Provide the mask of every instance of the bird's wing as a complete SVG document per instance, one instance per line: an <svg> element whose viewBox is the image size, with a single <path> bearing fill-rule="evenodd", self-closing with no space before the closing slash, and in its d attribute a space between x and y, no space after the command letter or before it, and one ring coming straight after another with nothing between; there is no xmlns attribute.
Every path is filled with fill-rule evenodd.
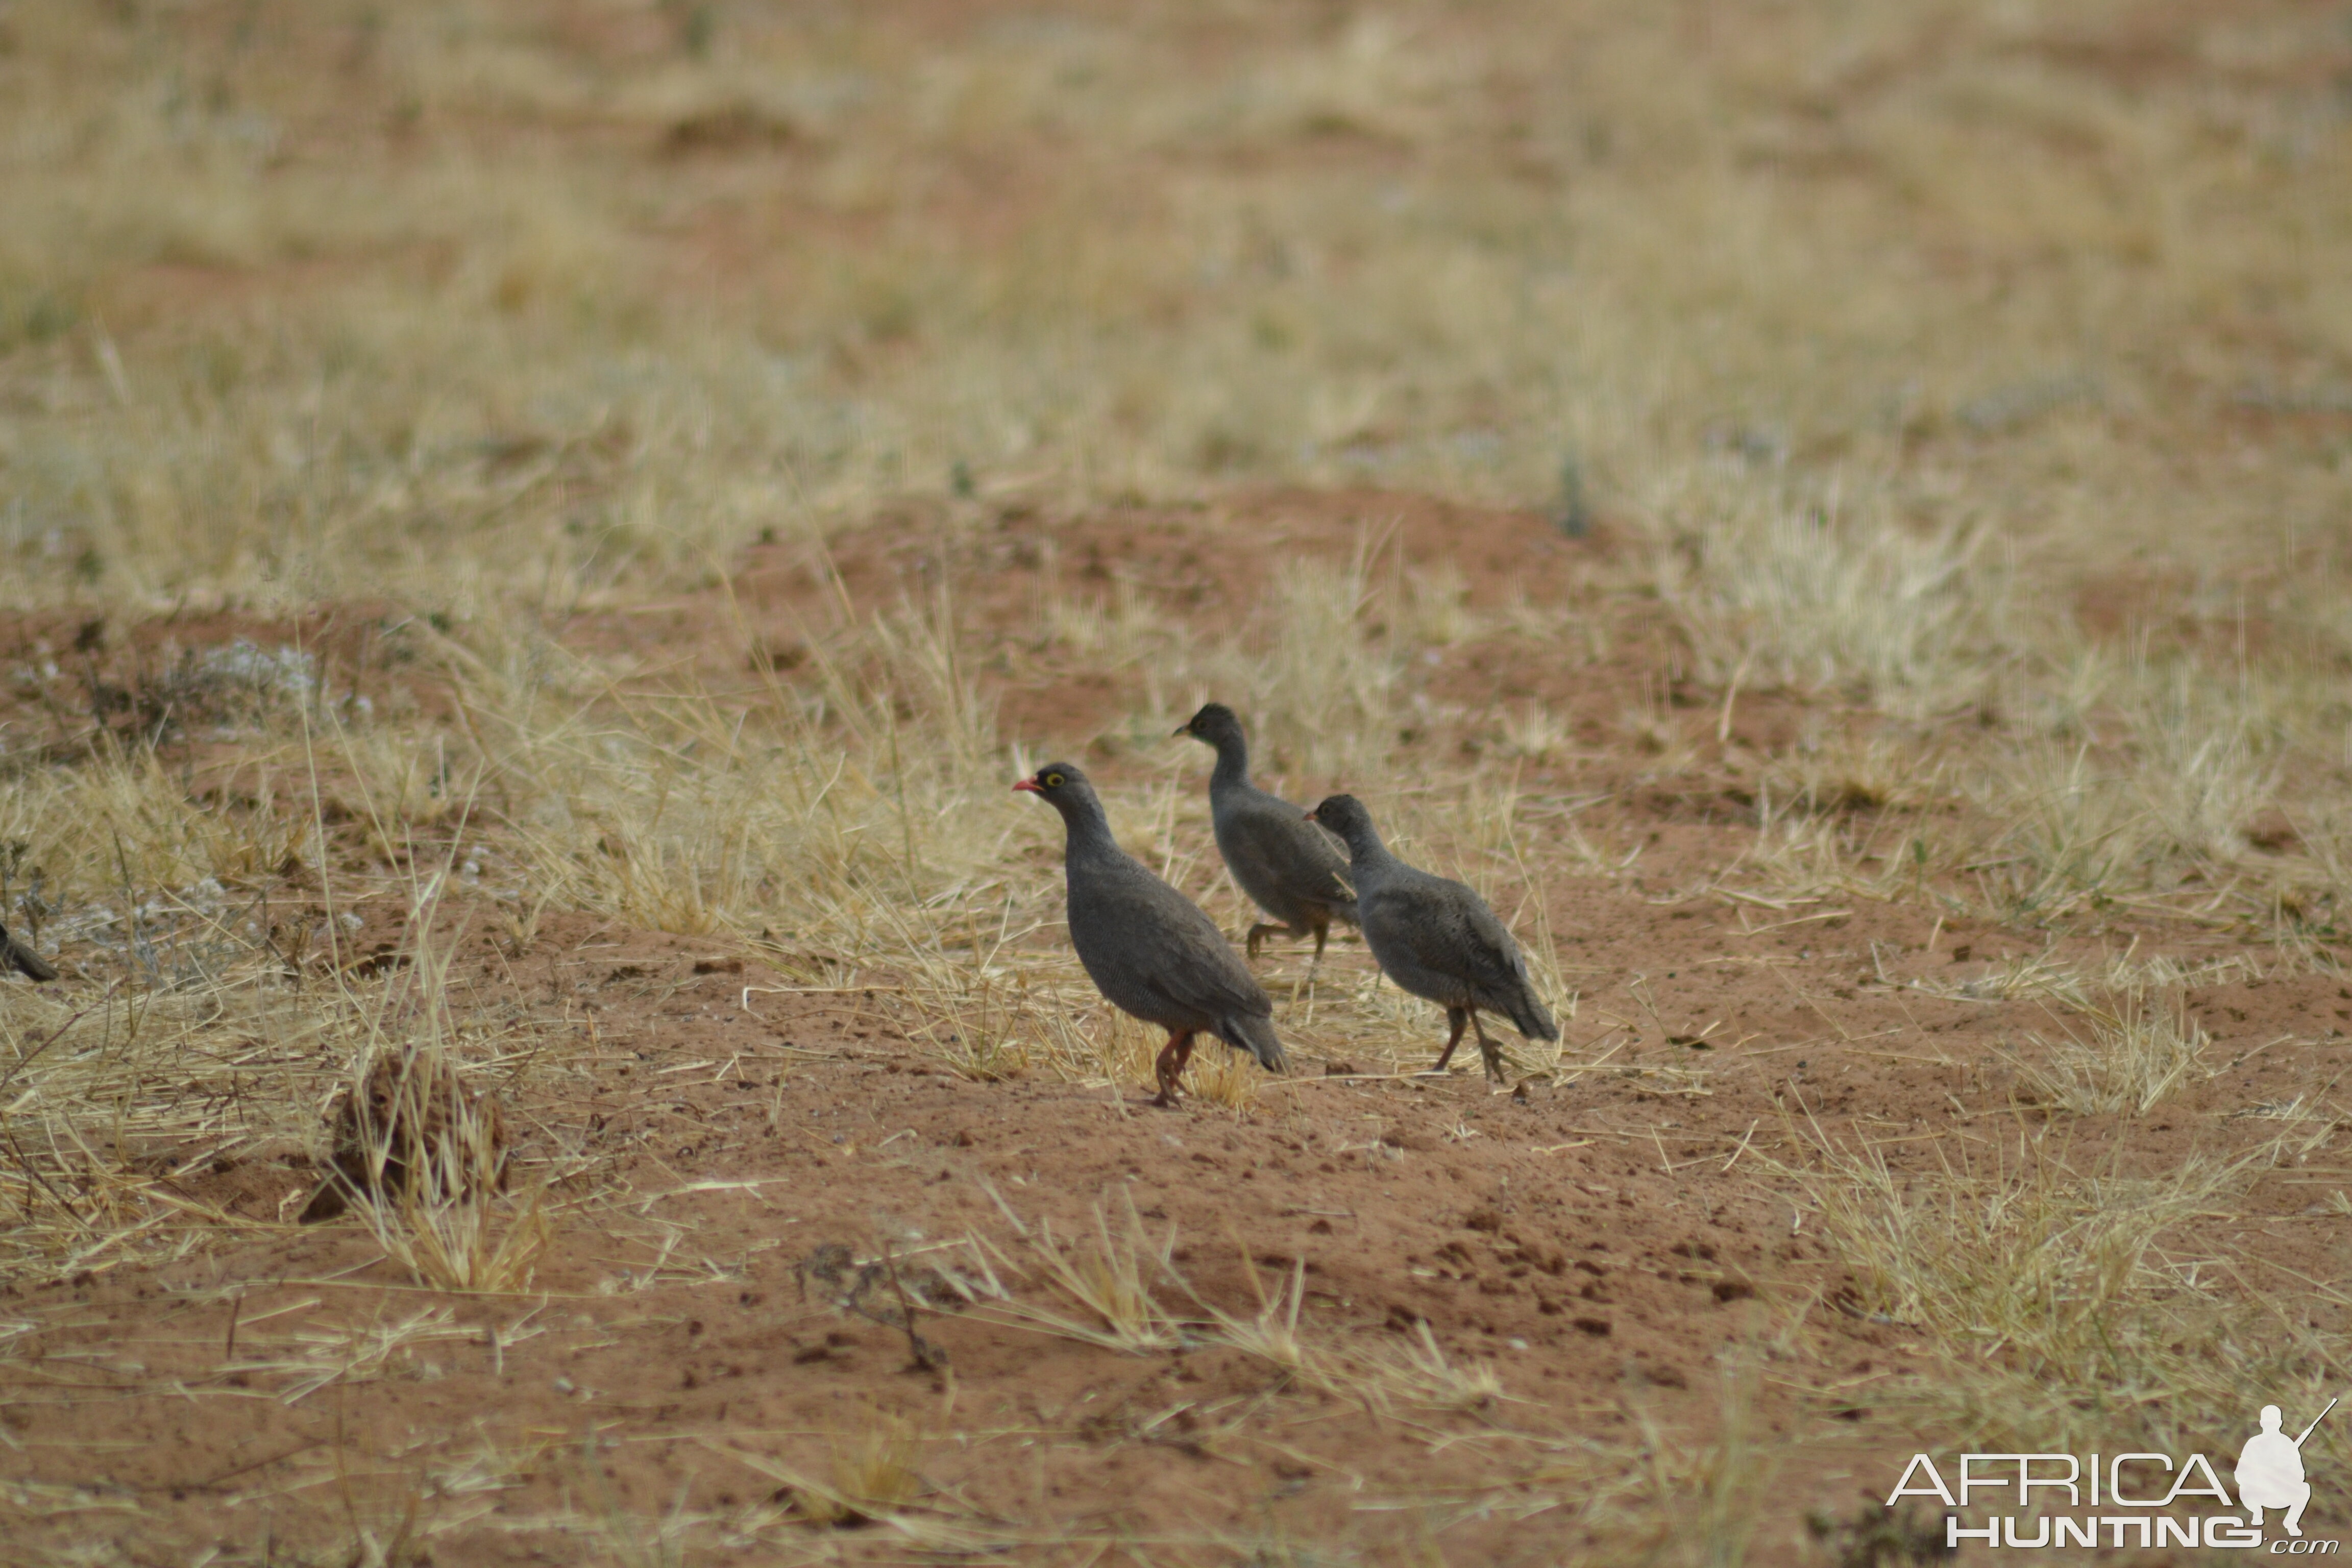
<svg viewBox="0 0 2352 1568"><path fill-rule="evenodd" d="M1482 970L1481 978L1491 978L1497 984L1513 982L1525 986L1530 980L1520 948L1489 905L1465 887L1467 897L1464 913L1472 949L1476 954Z"/></svg>
<svg viewBox="0 0 2352 1568"><path fill-rule="evenodd" d="M1469 981L1474 991L1527 982L1524 963L1507 931L1474 891L1459 882L1423 874L1383 886L1377 896L1399 939L1423 966Z"/></svg>
<svg viewBox="0 0 2352 1568"><path fill-rule="evenodd" d="M1234 1015L1271 1016L1271 1002L1222 934L1203 918L1203 930L1170 943L1140 980L1150 991L1181 1007L1213 1018Z"/></svg>
<svg viewBox="0 0 2352 1568"><path fill-rule="evenodd" d="M1169 998L1214 1016L1234 1014L1270 1016L1271 1004L1244 962L1212 920L1175 889L1166 888L1170 901L1165 944L1146 982Z"/></svg>
<svg viewBox="0 0 2352 1568"><path fill-rule="evenodd" d="M1333 901L1353 901L1353 891L1347 879L1348 860L1343 849L1328 833L1306 820L1304 811L1271 795L1234 813L1228 828L1250 847L1261 864L1286 888L1300 895Z"/></svg>
<svg viewBox="0 0 2352 1568"><path fill-rule="evenodd" d="M1131 946L1125 958L1136 984L1178 1009L1217 1017L1231 1013L1270 1015L1272 1005L1246 967L1212 920L1180 891L1136 862L1132 870L1097 883L1092 898L1072 911L1075 919L1102 921L1124 929Z"/></svg>
<svg viewBox="0 0 2352 1568"><path fill-rule="evenodd" d="M1479 1004L1509 1016L1515 1026L1530 1038L1558 1039L1557 1024L1538 993L1519 946L1490 908L1473 895L1465 909L1465 921L1476 970L1471 992Z"/></svg>

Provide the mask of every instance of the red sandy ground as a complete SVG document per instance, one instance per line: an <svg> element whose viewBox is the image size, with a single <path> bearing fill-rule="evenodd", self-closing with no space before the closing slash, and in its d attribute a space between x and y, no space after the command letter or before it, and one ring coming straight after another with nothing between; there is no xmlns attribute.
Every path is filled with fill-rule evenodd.
<svg viewBox="0 0 2352 1568"><path fill-rule="evenodd" d="M549 1518L717 1516L694 1534L693 1561L773 1560L781 1539L870 1562L913 1552L887 1529L820 1532L782 1521L776 1480L735 1454L826 1474L828 1437L889 1410L919 1425L927 1514L1031 1544L1024 1559L1228 1561L1271 1542L1375 1561L1531 1563L1618 1560L1572 1522L1576 1480L1546 1481L1524 1431L1636 1449L1646 1427L1703 1444L1723 1404L1717 1354L1816 1302L1755 1396L1769 1463L1753 1562L1828 1562L1801 1527L1807 1511L1872 1512L1920 1435L1885 1393L1930 1361L1914 1330L1852 1314L1847 1276L1760 1167L1805 1123L1882 1141L1897 1168L1927 1168L1942 1147L1990 1156L2023 1128L1996 1044L2050 1023L2036 1004L1935 1000L1899 983L1961 979L2023 953L2227 955L2233 942L2148 918L2060 939L1863 903L1802 921L1717 900L1651 902L1747 846L1741 792L1803 717L1842 718L1785 692L1742 699L1728 747L1712 743L1713 692L1701 763L1670 777L1609 739L1623 709L1681 692L1658 606L1614 584L1609 541L1563 542L1539 519L1393 496L1261 494L1214 506L1055 517L1013 508L912 513L833 539L828 554L856 612L950 578L1008 739L1075 749L1138 701L1138 673L1072 679L1023 636L1042 572L1078 584L1129 574L1171 612L1238 614L1280 552L1347 553L1363 530L1386 531L1412 566L1444 553L1487 608L1517 591L1603 618L1614 653L1596 667L1506 631L1451 647L1428 684L1440 704L1536 697L1578 726L1576 754L1522 777L1528 794L1615 792L1583 819L1599 842L1646 844L1632 887L1558 872L1546 890L1583 1010L1568 1033L1572 1059L1608 1013L1641 1025L1604 1070L1503 1097L1463 1072L1441 1080L1324 1076L1346 1043L1306 1035L1296 1072L1247 1117L1042 1079L965 1082L911 1048L887 991L790 995L756 959L736 970L714 944L557 916L519 957L474 930L452 973L467 999L561 1022L572 1050L514 1109L527 1159L583 1158L605 1200L570 1209L529 1297L463 1298L408 1289L354 1223L237 1233L167 1268L125 1267L0 1296L0 1317L31 1325L0 1358L0 1470L48 1487L7 1552L110 1543L130 1563L314 1552L397 1519L403 1486L441 1489L423 1512L439 1563L619 1559L619 1548L541 1529ZM822 1244L913 1247L981 1233L1016 1251L1013 1219L1083 1235L1104 1194L1125 1192L1153 1230L1177 1228L1179 1268L1207 1302L1253 1312L1244 1247L1273 1289L1302 1262L1312 1332L1339 1342L1393 1339L1425 1319L1450 1356L1496 1363L1511 1399L1472 1414L1385 1423L1229 1349L1126 1355L961 1314L923 1321L952 1370L912 1369L905 1335L804 1298L795 1265ZM2331 1080L2351 999L2332 979L2307 976L2201 988L2191 1005L2231 1068L2138 1122L2090 1119L2071 1130L2074 1165L2160 1171L2195 1149L2242 1145L2226 1119ZM562 630L582 647L693 658L708 675L746 686L745 634L772 654L824 632L836 597L814 551L755 547L734 585L740 631L701 595L665 614L588 614ZM2249 1289L2341 1320L2298 1281L2338 1272L2341 1228L2292 1171L2258 1183L2236 1237ZM438 1313L450 1331L315 1393L268 1366L305 1333L359 1332ZM317 1174L289 1148L183 1177L187 1195L261 1219L281 1215ZM227 616L108 630L110 668L129 669L143 647L298 631ZM470 1492L449 1473L485 1445L520 1461L503 1487ZM69 616L0 629L15 658L72 637ZM1418 741L1434 759L1482 742L1476 718L1455 715ZM372 682L401 678L347 637L334 657ZM1621 1068L1704 1068L1704 1094L1675 1094L1670 1075ZM765 1531L768 1545L727 1545L728 1524ZM1343 974L1370 962L1351 942L1329 961ZM1658 1028L1628 986L1640 975L1658 1002ZM2342 1521L2331 1493L2309 1522ZM357 946L400 935L375 921Z"/></svg>

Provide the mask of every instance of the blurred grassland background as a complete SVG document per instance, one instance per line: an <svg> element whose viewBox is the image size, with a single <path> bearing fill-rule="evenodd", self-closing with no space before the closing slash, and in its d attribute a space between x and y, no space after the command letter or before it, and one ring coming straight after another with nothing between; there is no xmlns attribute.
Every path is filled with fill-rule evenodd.
<svg viewBox="0 0 2352 1568"><path fill-rule="evenodd" d="M1712 537L1748 510L1823 502L1855 531L1990 529L2036 575L2160 560L2235 610L2242 574L2333 584L2352 411L2352 201L2346 200L2352 19L2314 5L11 5L0 56L0 408L13 598L410 593L463 607L513 585L564 595L640 572L699 572L761 527L816 527L963 472L985 487L1163 496L1239 479L1375 483L1549 503L1569 458L1604 511ZM2336 649L2335 616L2314 605L2301 631Z"/></svg>
<svg viewBox="0 0 2352 1568"><path fill-rule="evenodd" d="M2314 5L1391 6L276 5L13 5L0 16L0 537L14 601L143 610L386 597L461 628L514 696L544 692L562 655L515 641L573 608L716 582L751 539L817 540L910 497L1164 500L1254 484L1371 485L1580 511L1630 542L1613 587L1658 598L1675 631L1670 673L1720 687L1821 693L1879 716L1874 739L1839 729L1789 762L1797 795L1967 808L2003 840L1994 906L2038 918L2112 890L2227 885L2281 931L2333 931L2351 710L2345 535L2352 453L2352 14ZM1249 633L1287 643L1252 690L1317 768L1375 779L1395 761L1372 715L1410 694L1414 647L1465 635L1423 604L1406 627L1312 563L1272 587ZM1248 673L1210 658L1219 630L1171 620L1134 597L1040 610L1069 662L1147 661L1171 700ZM898 692L948 692L947 754L992 771L993 731L942 626L912 613L844 660ZM1760 823L1759 856L1797 883L1853 873L1813 815ZM1631 721L1655 772L1691 765L1706 726ZM374 742L396 800L429 804L413 737ZM1916 849L1909 882L1984 861L1983 832ZM1556 647L1580 610L1535 605L1516 628ZM1530 712L1498 750L1541 757L1560 748Z"/></svg>

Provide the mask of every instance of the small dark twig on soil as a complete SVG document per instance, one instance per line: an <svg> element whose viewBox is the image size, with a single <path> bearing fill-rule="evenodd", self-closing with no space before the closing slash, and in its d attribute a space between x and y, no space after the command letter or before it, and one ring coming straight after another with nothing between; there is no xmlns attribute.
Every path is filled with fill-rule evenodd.
<svg viewBox="0 0 2352 1568"><path fill-rule="evenodd" d="M945 1369L950 1359L944 1348L923 1338L917 1330L918 1303L935 1311L956 1310L963 1300L950 1280L929 1267L902 1276L886 1242L880 1260L858 1263L852 1248L843 1243L823 1243L794 1267L803 1301L807 1299L812 1279L828 1287L827 1300L837 1310L851 1312L878 1325L901 1331L908 1335L914 1370L929 1372ZM878 1288L887 1285L891 1297L877 1301L873 1299Z"/></svg>
<svg viewBox="0 0 2352 1568"><path fill-rule="evenodd" d="M897 1301L902 1325L908 1339L913 1370L930 1372L945 1369L948 1359L944 1350L925 1341L916 1330L916 1314L900 1278L887 1241L884 1245L883 1263Z"/></svg>

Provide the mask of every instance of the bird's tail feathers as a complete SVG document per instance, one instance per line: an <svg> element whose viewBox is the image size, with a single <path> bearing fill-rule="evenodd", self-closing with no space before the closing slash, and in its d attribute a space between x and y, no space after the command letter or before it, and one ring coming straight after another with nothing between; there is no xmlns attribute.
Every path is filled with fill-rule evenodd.
<svg viewBox="0 0 2352 1568"><path fill-rule="evenodd" d="M1515 1026L1524 1037L1546 1041L1556 1041L1559 1037L1557 1026L1550 1014L1530 990L1523 990L1510 1009L1510 1016Z"/></svg>
<svg viewBox="0 0 2352 1568"><path fill-rule="evenodd" d="M1223 1020L1218 1033L1228 1044L1250 1053L1267 1071L1279 1074L1286 1071L1286 1057L1269 1016L1236 1015Z"/></svg>

